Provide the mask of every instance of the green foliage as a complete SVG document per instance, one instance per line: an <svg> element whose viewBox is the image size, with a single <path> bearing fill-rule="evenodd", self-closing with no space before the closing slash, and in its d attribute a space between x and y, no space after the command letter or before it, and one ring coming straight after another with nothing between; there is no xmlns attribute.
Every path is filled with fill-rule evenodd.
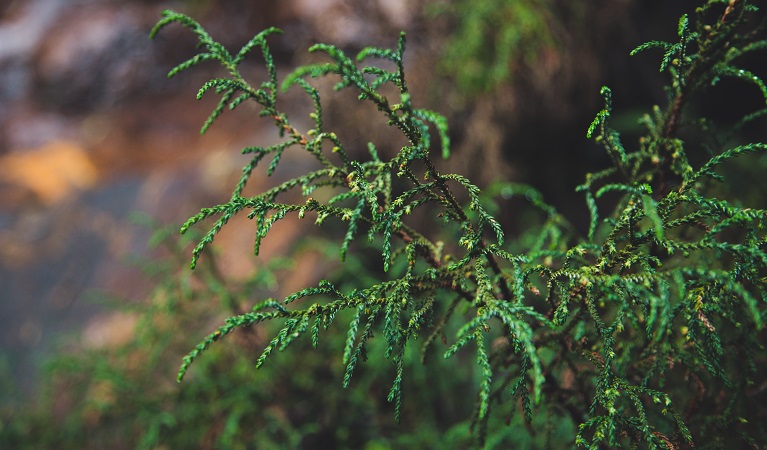
<svg viewBox="0 0 767 450"><path fill-rule="evenodd" d="M146 300L138 303L124 300L115 303L124 319L135 318L135 334L130 341L114 346L81 349L77 352L67 351L47 364L44 402L37 410L0 414L0 447L17 449L56 448L197 448L243 448L243 441L253 441L261 447L287 446L296 447L295 441L316 425L289 423L278 409L262 414L253 404L269 405L271 395L257 386L275 374L248 371L250 361L238 355L238 346L224 347L211 352L208 360L199 365L194 389L179 390L173 382L163 382L175 369L179 349L193 345L188 336L178 330L199 328L208 323L211 308L227 311L237 310L252 290L266 290L274 281L275 272L287 268L288 261L275 259L240 287L225 282L212 256L195 273L177 270L186 257L190 240L200 237L195 234L179 241L171 229L159 229L152 238L153 245L161 245L168 255L161 260L142 264L145 273L158 283ZM263 431L256 437L250 434L244 423L258 426ZM229 370L226 377L220 377L217 367L225 364Z"/></svg>
<svg viewBox="0 0 767 450"><path fill-rule="evenodd" d="M414 403L402 405L403 424L394 431L386 398L378 398L380 384L388 378L387 368L370 365L355 373L355 388L340 396L337 389L318 389L318 383L336 386L346 370L335 352L347 342L344 333L332 333L322 338L325 345L313 350L309 342L295 342L278 364L269 364L255 371L252 350L265 346L281 327L276 323L241 333L225 345L212 347L190 373L188 382L180 385L173 381L179 358L198 338L188 331L207 327L211 322L241 310L256 295L268 295L294 266L287 258L272 259L246 279L235 281L226 278L215 252L209 252L193 273L184 264L195 240L202 237L193 230L179 238L175 227L158 229L151 239L166 255L147 261L137 261L156 288L143 300L109 299L121 318L136 321L130 341L114 345L81 348L70 341L46 366L41 403L15 406L8 401L18 392L8 376L4 358L0 360L0 381L4 387L0 412L0 448L21 449L62 448L70 449L241 448L336 448L340 449L429 447L462 448L470 439L459 412L471 407L471 398L453 398L447 393L467 388L465 380L472 376L472 367L452 368L438 357L406 373L411 379L424 380L430 372L451 370L457 377L432 381L430 390L418 396L422 401L436 406L434 410L420 411ZM325 242L307 242L298 254L331 250ZM362 264L354 255L349 255L350 264ZM351 314L341 315L345 321L351 320Z"/></svg>
<svg viewBox="0 0 767 450"><path fill-rule="evenodd" d="M504 82L512 78L512 68L521 63L532 66L538 61L541 51L557 48L554 21L551 13L554 1L548 0L496 0L478 1L460 0L443 4L435 3L428 8L435 14L444 15L454 21L454 28L441 55L442 69L454 79L461 92L472 94L491 92Z"/></svg>
<svg viewBox="0 0 767 450"><path fill-rule="evenodd" d="M152 33L175 21L197 34L203 52L171 70L170 76L206 60L218 60L229 75L206 82L197 97L214 88L222 99L203 127L204 132L224 110L252 99L276 126L283 141L272 146L244 149L250 157L229 201L202 210L183 225L182 233L206 219L214 222L193 251L192 268L223 226L235 215L244 214L256 224L255 254L272 226L291 215L315 217L315 224L346 224L339 257L348 259L361 244L355 238L364 231L381 253L383 272L378 280L353 288L326 280L282 299L269 299L256 304L252 311L230 316L185 357L177 378L182 379L202 354L221 338L264 322L280 323L277 331L256 360L255 367L305 337L317 348L322 335L342 335L343 386L351 386L361 363L377 349L392 363L393 381L386 396L398 421L402 415L408 362L415 346L424 360L436 351L451 359L473 350L478 377L476 406L470 428L477 447L511 443L498 417L513 422L517 416L536 434L535 416L545 411L551 422L572 424L572 443L588 448L638 447L658 448L742 446L767 440L760 423L765 408L749 394L766 362L763 353L767 266L766 210L746 207L730 194L718 169L733 159L767 150L766 143L733 143L714 131L715 118L700 117L688 106L728 77L749 82L766 101L765 83L753 72L737 68L742 56L767 48L764 20L752 1L707 1L697 10L695 21L684 15L679 22L677 43L652 41L631 52L663 50L660 70L669 74L668 103L641 119L647 131L636 146L624 146L619 132L611 127L612 92L602 88L605 105L586 133L604 147L613 165L588 175L577 190L584 193L591 218L587 235L582 237L531 187L508 184L495 187L504 198L522 194L541 214L540 224L516 239L508 239L491 212L498 204L460 174L440 174L432 154L432 130L437 131L442 156L450 155L447 122L437 113L414 107L403 67L404 33L394 49L365 48L353 60L333 45L317 44L309 51L324 53L330 62L298 68L281 83L283 91L297 85L313 102L312 128L300 132L280 108L277 75L266 38L278 31L272 28L258 34L233 57L188 16L167 11ZM352 89L361 101L372 104L407 142L402 148L380 151L370 142L368 159L353 159L335 132L324 130L320 92L310 84L312 77L337 77L336 90ZM262 159L271 156L266 175L274 173L285 151L302 151L320 167L252 196L243 195L245 185ZM267 80L254 87L237 70L245 55L258 46L266 64ZM708 147L685 141L681 129L705 139ZM763 109L743 114L737 128L763 115ZM299 189L306 201L283 200ZM433 230L442 228L448 236L443 243ZM333 331L332 324L342 320L346 331ZM446 376L442 373L428 373L428 381Z"/></svg>

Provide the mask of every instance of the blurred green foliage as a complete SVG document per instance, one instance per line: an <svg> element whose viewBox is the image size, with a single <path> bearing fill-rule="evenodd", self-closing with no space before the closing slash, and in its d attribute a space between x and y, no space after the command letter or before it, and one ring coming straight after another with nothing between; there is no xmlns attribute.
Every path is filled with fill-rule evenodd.
<svg viewBox="0 0 767 450"><path fill-rule="evenodd" d="M289 352L280 353L275 363L254 371L255 355L277 328L273 325L256 331L242 331L226 345L211 349L182 386L174 381L180 359L198 339L194 330L205 329L215 319L273 290L276 279L295 268L289 259L274 259L254 273L251 279L223 284L214 253L209 255L193 273L185 267L191 242L201 237L194 233L178 239L175 227L158 230L152 240L168 250L163 258L140 263L156 287L143 302L126 300L112 303L114 307L138 318L133 339L117 346L66 350L47 364L42 402L32 408L18 409L18 403L6 402L0 410L0 447L18 449L64 448L72 449L241 448L297 448L380 449L430 446L442 438L442 448L459 448L470 439L462 412L471 407L471 398L449 396L450 391L471 389L472 367L451 368L440 358L430 358L426 366L416 363L420 355L409 355L408 374L414 383L426 382L428 372L450 370L458 376L431 381L431 390L415 392L403 413L404 434L394 426L391 407L380 387L392 376L390 365L369 364L355 375L352 389L341 390L340 383L344 369L335 351L345 340L344 332L328 333L319 349L300 342ZM365 279L364 264L357 260L358 276L353 271L336 274L346 286ZM306 243L297 253L337 251L331 243L316 241ZM11 380L3 381L4 396L14 392ZM417 405L435 405L424 410Z"/></svg>
<svg viewBox="0 0 767 450"><path fill-rule="evenodd" d="M440 66L442 72L454 80L459 91L470 97L495 91L499 85L509 82L513 77L515 67L522 66L533 67L545 51L557 51L558 43L555 32L559 23L558 16L553 13L554 0L487 0L481 1L460 0L451 2L435 2L428 5L427 11L434 16L445 15L453 28L443 47Z"/></svg>

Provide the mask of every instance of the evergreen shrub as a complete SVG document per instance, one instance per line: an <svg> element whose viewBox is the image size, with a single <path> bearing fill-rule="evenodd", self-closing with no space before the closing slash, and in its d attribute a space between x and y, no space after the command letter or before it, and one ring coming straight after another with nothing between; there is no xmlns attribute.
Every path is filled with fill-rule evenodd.
<svg viewBox="0 0 767 450"><path fill-rule="evenodd" d="M660 56L660 71L668 75L665 104L653 107L641 120L644 132L637 142L625 143L613 125L612 90L601 89L604 107L585 131L608 155L611 165L594 168L577 187L590 218L585 230L573 225L532 186L502 181L481 189L463 176L439 171L440 157L450 156L450 129L441 114L417 107L417 94L409 92L404 69L405 35L401 34L394 49L365 48L353 59L331 44L311 47L327 61L300 67L279 82L269 43L280 31L269 27L232 54L188 16L167 10L150 35L175 22L193 31L199 42L200 53L171 70L172 76L208 60L222 64L224 74L205 83L197 95L220 94L219 103L202 127L205 132L225 110L251 104L278 129L278 144L242 149L247 161L228 201L201 210L184 225L178 243L162 229L153 241L169 244L168 259L143 267L160 282L145 303L121 306L139 314L135 340L116 349L92 349L56 358L49 366L50 381L40 409L20 414L0 403L0 448L555 448L759 448L767 444L765 326L767 264L763 178L767 89L762 76L767 24L759 1L707 0L679 20L675 42L650 41L631 52ZM323 281L280 299L267 298L279 274L291 269L290 259L269 260L247 281L232 283L210 246L221 229L237 214L254 221L256 255L262 240L280 220L314 220L327 239L307 238L296 251L313 251L336 262ZM396 136L384 142L370 142L362 154L324 126L319 78L327 78L378 110ZM247 182L260 170L271 175L299 158L282 158L286 151L305 158L287 173L304 172L255 194ZM282 104L285 89L305 91L312 109L308 118L290 119ZM523 232L510 236L497 214L516 198L530 205L512 213ZM248 82L241 65L250 52L260 52L265 66L263 81ZM181 385L169 382L175 354L191 349L177 374ZM193 346L223 311L230 317ZM192 242L192 271L178 269L186 263L186 243ZM537 38L535 33L501 38L501 43ZM504 77L502 63L486 75L496 82ZM710 100L724 95L727 103L712 110Z"/></svg>
<svg viewBox="0 0 767 450"><path fill-rule="evenodd" d="M666 105L656 106L640 120L646 131L636 144L626 145L611 124L613 91L602 87L603 107L586 131L603 148L613 163L587 174L579 187L590 215L588 230L581 234L531 186L503 182L483 191L459 174L441 173L434 153L450 156L450 133L443 115L416 106L416 95L409 92L403 60L406 40L402 33L394 49L366 47L352 59L334 45L316 44L309 51L326 54L327 61L300 67L279 82L268 42L279 30L265 29L234 54L218 43L192 18L167 10L151 34L174 22L190 29L199 39L200 53L171 70L171 76L211 59L221 64L226 73L203 84L197 98L213 91L221 98L202 128L203 133L223 111L252 101L260 106L259 115L273 122L282 140L273 146L244 148L248 161L228 201L203 209L183 225L182 233L205 221L213 222L192 253L192 269L220 230L235 215L244 214L255 223L255 254L271 228L290 215L331 228L343 227L338 256L343 260L364 248L364 236L380 252L381 270L376 280L352 289L326 279L281 299L264 299L247 312L229 317L185 357L177 378L181 381L212 344L239 330L246 331L264 322L279 322L278 330L256 358L254 369L303 338L318 347L322 336L344 334L345 342L336 350L344 365L343 387L352 387L363 360L383 358L391 362L393 376L386 395L399 422L406 397L428 386L408 383L410 355L417 349L421 359L469 357L477 375L470 431L477 447L515 442L515 435L529 433L540 443L551 445L556 428L571 424L571 444L587 448L716 448L764 445L764 324L767 272L766 210L744 204L727 180L738 176L735 158L763 159L764 142L739 142L739 131L766 114L767 87L758 74L739 65L766 49L765 20L754 1L708 1L679 19L676 42L650 41L635 48L634 53L660 53L660 70L669 76ZM399 148L371 141L367 158L354 157L335 132L324 128L321 95L311 79L333 76L336 90L352 89L361 101L371 103L407 143ZM721 124L695 106L727 78L754 86L744 94L761 98L757 111L738 111L741 99L729 98L729 107L739 115L737 122ZM262 160L271 176L286 151L304 152L319 167L251 196L243 192ZM526 232L510 240L492 213L513 195L525 198L541 219ZM304 90L313 104L309 129L298 129L280 107L280 91L292 88ZM238 68L251 51L260 51L266 66L266 79L251 85ZM452 375L448 372L426 373L425 383ZM528 427L504 425L519 416ZM297 190L302 201L284 200Z"/></svg>

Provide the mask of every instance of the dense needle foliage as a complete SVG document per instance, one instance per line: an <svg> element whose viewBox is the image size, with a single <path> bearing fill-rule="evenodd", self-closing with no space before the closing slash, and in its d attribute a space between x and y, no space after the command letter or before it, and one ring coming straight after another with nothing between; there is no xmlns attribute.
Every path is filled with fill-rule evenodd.
<svg viewBox="0 0 767 450"><path fill-rule="evenodd" d="M283 324L255 362L257 368L273 353L306 336L316 346L341 311L350 311L345 344L338 352L346 367L342 385L349 386L360 363L368 358L389 358L395 369L388 395L398 420L407 381L404 368L406 348L417 345L423 358L470 352L480 374L472 430L479 447L501 431L489 417L521 414L529 424L538 410L545 411L551 424L565 419L578 425L574 443L587 448L630 446L657 448L744 446L767 442L761 423L765 409L758 400L765 366L764 339L767 263L764 210L742 205L719 170L737 158L767 150L767 144L733 142L738 130L766 114L767 87L758 75L738 66L744 57L763 52L765 22L754 1L709 1L679 20L677 42L648 41L631 53L661 53L660 70L669 74L668 102L641 118L646 131L637 144L624 145L619 132L611 127L612 91L603 87L604 104L586 133L604 147L613 165L588 174L577 190L584 194L591 219L587 234L582 237L530 186L507 183L492 188L504 198L521 195L540 211L541 223L510 243L491 211L498 206L462 175L440 173L433 153L450 156L448 125L440 114L416 107L407 85L403 63L406 39L403 33L394 49L365 48L353 59L332 45L318 44L309 50L326 54L328 62L301 67L279 83L267 40L280 31L271 27L257 35L234 55L212 39L196 21L168 10L151 34L177 22L197 34L202 52L171 70L170 76L210 59L220 62L227 74L204 83L197 97L214 90L221 100L203 127L203 133L223 111L251 100L261 106L260 115L274 122L282 139L277 145L243 149L250 158L228 202L203 209L183 226L182 232L208 219L214 222L194 250L192 268L219 231L236 214L246 214L256 226L255 253L271 228L290 214L346 230L339 250L342 261L365 236L380 249L383 271L377 283L346 291L326 280L279 300L267 298L248 312L230 317L185 357L178 380L214 342L235 331L271 320ZM408 143L404 147L380 149L370 142L368 159L354 159L334 132L324 129L321 97L311 78L337 77L336 89L353 89L361 101L371 102ZM748 95L762 96L761 109L747 112L724 130L689 107L727 77L753 85ZM249 197L242 193L258 164L267 159L266 175L272 175L285 151L303 151L321 167ZM291 88L303 89L314 104L310 130L298 130L279 106L279 92ZM239 72L240 62L253 50L261 52L268 72L265 80L254 86ZM374 338L385 341L383 356L367 351ZM283 202L286 193L299 189L305 202ZM688 145L683 136L696 136Z"/></svg>

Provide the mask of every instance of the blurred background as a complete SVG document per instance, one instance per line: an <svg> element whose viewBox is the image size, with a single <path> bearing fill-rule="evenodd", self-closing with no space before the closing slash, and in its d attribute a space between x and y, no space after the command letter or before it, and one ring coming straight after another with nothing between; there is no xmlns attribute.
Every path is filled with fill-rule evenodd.
<svg viewBox="0 0 767 450"><path fill-rule="evenodd" d="M167 225L173 230L201 208L227 200L245 159L238 153L244 146L272 144L278 139L270 125L245 108L225 115L202 137L198 130L218 99L211 96L195 101L198 86L220 72L212 63L167 80L166 71L196 52L193 35L175 25L150 42L148 33L165 8L195 16L218 41L235 50L261 29L275 25L286 32L270 41L281 73L314 59L305 50L315 42L332 42L351 54L368 45L394 47L398 30L409 33L406 65L415 103L448 116L454 145L452 160L441 163L443 170L461 172L482 187L499 178L532 183L579 226L585 224L586 208L574 189L588 168L601 167L602 153L585 139L586 128L601 105L599 87L609 84L614 94L617 126L626 132L625 143L640 132L635 119L664 99L657 55L628 58L629 50L649 39L673 40L684 2L621 0L574 2L559 0L381 0L189 1L124 0L0 0L0 339L3 419L0 432L17 445L41 429L67 428L67 445L94 448L114 442L84 437L95 429L110 430L108 417L140 417L137 411L114 412L131 388L104 387L81 375L83 368L96 369L112 350L135 344L149 301L157 301L158 273L146 269L155 261L166 261L174 250L151 250L146 244L156 229ZM265 262L294 253L296 238L308 231L291 221L273 230L258 259L252 256L252 228L247 221L233 221L218 239L214 285L242 288L244 310L259 300L254 291L281 296L327 275L328 267L316 263L323 249L300 252L303 256L281 266ZM342 129L345 146L362 150L370 138L384 139L388 131L374 110L358 109L353 97L325 96L327 129ZM224 317L227 311L201 307L184 342L166 353L170 370L157 375L172 385L162 395L179 396L173 374L182 355ZM125 447L161 448L163 431L181 425L161 414L140 419L157 425L156 435L128 427L120 438ZM316 429L297 431L296 447L311 448L318 442L351 445L335 428L333 440L322 442ZM233 419L227 414L221 425L193 442L208 448L225 448L221 437ZM297 412L271 411L281 427L312 423ZM306 113L309 104L301 95L287 93L285 110ZM20 411L47 404L53 416L22 420ZM176 288L199 289L185 274L163 272L159 280L186 280ZM83 357L72 365L48 365L52 357L71 353ZM173 264L183 272L191 255L187 248ZM504 212L506 228L514 231L513 212ZM258 80L260 62L254 54L251 74ZM139 225L131 217L138 212L153 224ZM282 164L301 172L301 158ZM155 406L157 414L173 410L168 402ZM254 183L265 186L273 181L260 178ZM253 282L254 273L270 275ZM96 401L95 411L82 406ZM126 367L147 365L133 360ZM163 302L163 313L173 309Z"/></svg>

